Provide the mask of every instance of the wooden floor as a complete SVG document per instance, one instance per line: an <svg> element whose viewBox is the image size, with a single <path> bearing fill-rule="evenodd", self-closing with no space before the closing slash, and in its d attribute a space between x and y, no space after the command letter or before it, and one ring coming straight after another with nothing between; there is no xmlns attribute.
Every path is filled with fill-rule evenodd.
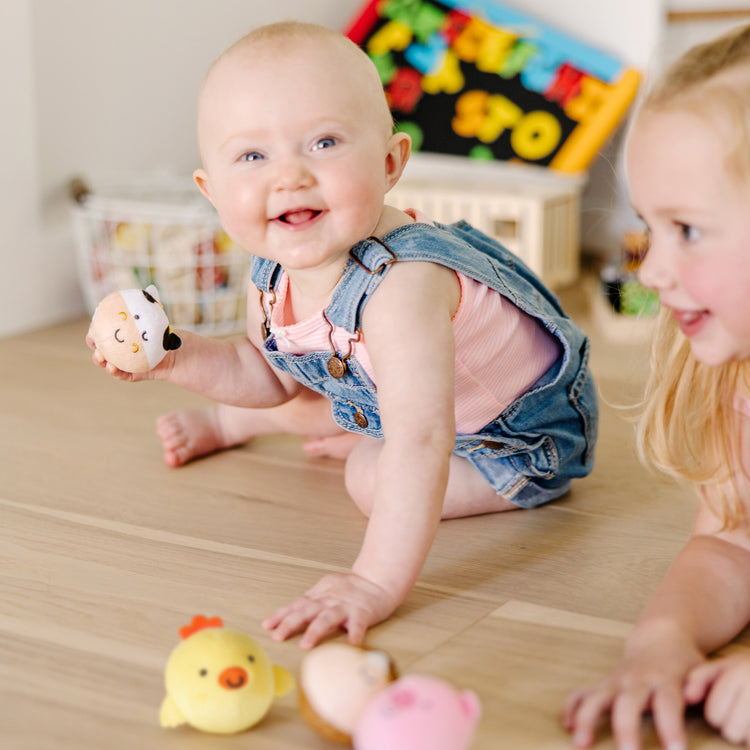
<svg viewBox="0 0 750 750"><path fill-rule="evenodd" d="M292 438L271 438L173 470L162 463L153 420L163 411L204 402L161 383L120 384L92 365L83 340L88 322L81 320L0 341L0 745L6 750L53 750L251 747L261 750L335 747L312 732L298 717L294 693L278 701L264 721L247 734L218 739L190 729L164 730L157 725L164 663L179 639L177 630L196 613L215 615L258 638L276 662L295 672L303 654L294 642L274 644L259 626L261 619L330 571L347 570L357 551L366 524L345 495L340 462L307 458ZM604 338L589 317L582 288L571 288L561 296L594 338L593 367L604 402L596 470L564 499L541 509L444 522L424 571L410 597L393 618L370 632L367 644L388 650L402 672L435 675L478 693L484 709L473 750L571 748L558 722L558 709L567 690L595 679L617 660L626 633L688 533L694 506L692 497L643 472L634 455L631 428L607 402L623 404L637 395L646 369L644 347ZM691 749L726 746L695 714L689 720ZM646 749L658 746L651 726L644 731ZM605 728L597 748L615 747Z"/></svg>

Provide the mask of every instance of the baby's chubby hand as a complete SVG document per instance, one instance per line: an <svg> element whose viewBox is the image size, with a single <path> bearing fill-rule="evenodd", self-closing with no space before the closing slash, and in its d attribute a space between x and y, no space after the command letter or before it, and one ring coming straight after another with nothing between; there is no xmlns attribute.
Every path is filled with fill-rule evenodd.
<svg viewBox="0 0 750 750"><path fill-rule="evenodd" d="M92 360L95 365L106 369L107 373L116 379L127 382L135 382L154 378L154 370L143 373L132 373L124 371L118 368L112 363L107 361L101 351L97 347L90 327L85 338L87 346L92 350Z"/></svg>
<svg viewBox="0 0 750 750"><path fill-rule="evenodd" d="M299 643L300 647L307 649L315 646L320 640L340 627L348 631L348 641L355 645L361 644L367 629L388 617L398 607L398 602L381 587L353 573L326 575L303 596L276 611L262 623L263 627L272 631L272 639L281 641L297 633L305 631Z"/></svg>

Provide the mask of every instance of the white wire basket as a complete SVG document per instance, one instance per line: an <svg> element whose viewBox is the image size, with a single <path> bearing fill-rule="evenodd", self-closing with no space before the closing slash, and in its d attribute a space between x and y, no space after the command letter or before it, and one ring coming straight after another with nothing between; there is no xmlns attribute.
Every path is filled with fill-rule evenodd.
<svg viewBox="0 0 750 750"><path fill-rule="evenodd" d="M132 184L90 193L79 180L71 184L71 191L76 199L72 211L76 241L80 282L90 314L101 299L113 291L156 285L173 326L208 335L225 335L245 330L247 289L251 257L233 243L222 229L215 210L189 181L160 181L147 184Z"/></svg>

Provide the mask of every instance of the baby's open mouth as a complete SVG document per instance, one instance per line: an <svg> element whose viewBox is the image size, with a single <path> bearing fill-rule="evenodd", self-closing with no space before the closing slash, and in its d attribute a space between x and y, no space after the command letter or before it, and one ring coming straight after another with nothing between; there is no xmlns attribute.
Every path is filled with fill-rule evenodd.
<svg viewBox="0 0 750 750"><path fill-rule="evenodd" d="M278 216L277 220L283 223L293 225L301 225L316 218L321 212L321 211L310 209L299 209L286 212Z"/></svg>

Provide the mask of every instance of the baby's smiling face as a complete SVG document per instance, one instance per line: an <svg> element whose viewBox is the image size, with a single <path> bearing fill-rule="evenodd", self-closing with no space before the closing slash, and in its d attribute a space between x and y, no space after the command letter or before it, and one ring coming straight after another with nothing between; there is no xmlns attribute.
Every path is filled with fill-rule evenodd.
<svg viewBox="0 0 750 750"><path fill-rule="evenodd" d="M384 195L391 186L393 170L391 120L378 76L367 57L346 39L303 37L285 40L261 40L235 48L217 62L206 79L199 104L199 136L203 167L195 176L200 188L216 207L228 234L248 252L280 262L288 272L322 267L343 268L350 247L373 232L382 214Z"/></svg>

